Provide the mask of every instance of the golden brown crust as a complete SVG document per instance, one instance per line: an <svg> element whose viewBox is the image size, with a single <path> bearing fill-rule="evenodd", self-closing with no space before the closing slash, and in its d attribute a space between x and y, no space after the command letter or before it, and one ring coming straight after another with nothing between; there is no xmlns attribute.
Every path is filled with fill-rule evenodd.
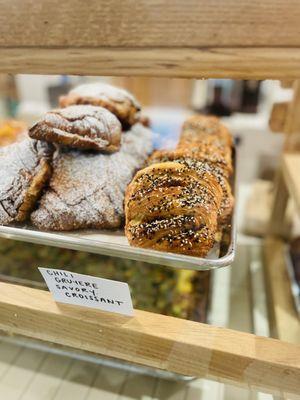
<svg viewBox="0 0 300 400"><path fill-rule="evenodd" d="M189 118L184 122L177 149L177 150L190 151L194 152L193 157L198 160L220 164L222 168L228 172L228 177L232 172L232 147L233 143L231 135L225 126L220 121L218 118L210 116L197 115Z"/></svg>
<svg viewBox="0 0 300 400"><path fill-rule="evenodd" d="M54 147L44 142L33 140L29 138L0 149L0 169L6 172L0 175L0 224L5 225L16 222L21 222L27 219L31 210L34 208L43 188L50 177L51 173L51 163Z"/></svg>
<svg viewBox="0 0 300 400"><path fill-rule="evenodd" d="M234 202L228 179L232 172L232 140L228 131L222 126L217 118L197 116L189 119L185 122L178 146L175 150L161 151L155 151L148 160L148 167L138 172L127 189L125 200L126 227L125 232L130 244L135 246L202 257L206 256L215 243L219 225L227 222L231 214Z"/></svg>
<svg viewBox="0 0 300 400"><path fill-rule="evenodd" d="M80 149L94 150L111 153L116 151L120 148L122 128L120 123L114 115L104 108L91 106L71 106L66 108L54 110L46 113L42 119L29 130L29 134L31 138L37 139L70 147Z"/></svg>
<svg viewBox="0 0 300 400"><path fill-rule="evenodd" d="M190 159L203 162L209 165L213 173L217 176L218 180L222 187L223 193L223 197L219 214L219 223L222 224L226 223L231 215L234 204L234 200L228 180L233 171L232 160L232 152L233 140L231 135L227 128L222 124L219 118L212 116L196 115L189 118L184 122L178 145L176 150L178 158L183 159Z"/></svg>
<svg viewBox="0 0 300 400"><path fill-rule="evenodd" d="M36 205L36 203L40 196L42 191L46 184L50 179L52 171L52 168L48 160L42 158L40 162L39 169L36 175L34 176L26 193L25 193L23 202L18 211L16 218L16 222L21 222L25 221L28 217L30 213Z"/></svg>
<svg viewBox="0 0 300 400"><path fill-rule="evenodd" d="M69 94L60 97L59 101L60 107L66 107L72 105L87 105L100 106L112 112L120 121L124 129L128 129L139 120L140 105L132 95L126 91L110 85L102 83L95 83L93 84L87 84L79 86L71 91Z"/></svg>
<svg viewBox="0 0 300 400"><path fill-rule="evenodd" d="M229 158L226 154L219 151L212 146L201 145L199 146L194 146L188 147L178 146L177 149L171 151L167 150L163 150L155 151L149 159L151 163L165 161L169 160L186 159L188 158L196 161L200 161L204 163L208 163L209 165L213 165L221 170L222 170L224 176L228 177L232 174L232 170L233 170L231 157Z"/></svg>
<svg viewBox="0 0 300 400"><path fill-rule="evenodd" d="M226 224L231 216L234 205L234 198L232 192L231 187L227 179L223 177L221 179L221 184L223 192L223 196L220 209L219 212L219 224L222 225Z"/></svg>
<svg viewBox="0 0 300 400"><path fill-rule="evenodd" d="M214 138L214 140L218 140L220 144L225 146L232 147L233 143L233 140L231 135L227 128L222 124L219 118L212 116L198 115L194 115L189 118L184 122L181 135L179 144L184 143L184 142L188 143L192 140L196 141L199 140L207 139L210 137Z"/></svg>
<svg viewBox="0 0 300 400"><path fill-rule="evenodd" d="M217 226L217 211L220 206L222 193L213 176L206 173L201 176L186 166L176 162L164 162L149 166L138 172L127 189L125 199L126 228L125 230L127 238L132 245L142 247L148 247L160 250L200 256L206 255L213 245Z"/></svg>
<svg viewBox="0 0 300 400"><path fill-rule="evenodd" d="M215 184L222 193L222 199L219 211L219 223L222 224L226 223L232 212L234 204L234 200L228 178L229 174L227 168L224 169L224 164L214 161L213 157L208 161L199 157L195 157L195 153L189 149L184 150L182 149L175 150L155 151L148 160L148 164L152 164L160 162L173 161L184 164L189 168L197 172L201 176L209 174L214 177L210 181L211 185Z"/></svg>
<svg viewBox="0 0 300 400"><path fill-rule="evenodd" d="M217 163L221 164L222 168L226 169L231 176L233 170L232 167L232 150L230 147L221 145L215 141L203 139L203 140L196 142L189 141L188 143L184 143L178 144L177 149L178 151L182 151L184 152L189 151L194 153L194 158L198 160L210 162Z"/></svg>
<svg viewBox="0 0 300 400"><path fill-rule="evenodd" d="M199 177L197 173L189 169L185 166L175 162L167 162L159 164L155 164L140 171L135 177L128 189L126 195L126 200L127 214L129 219L136 219L137 217L143 221L159 217L163 214L167 217L177 216L183 213L190 214L194 214L197 209L205 207L209 210L219 208L222 198L222 192L213 176L208 175ZM143 212L147 209L147 213Z"/></svg>
<svg viewBox="0 0 300 400"><path fill-rule="evenodd" d="M181 216L171 218L154 220L148 223L134 224L132 222L126 225L126 235L131 245L144 248L150 248L155 250L164 251L201 257L205 257L214 245L215 237L214 230L209 229L205 222L203 222L201 216Z"/></svg>

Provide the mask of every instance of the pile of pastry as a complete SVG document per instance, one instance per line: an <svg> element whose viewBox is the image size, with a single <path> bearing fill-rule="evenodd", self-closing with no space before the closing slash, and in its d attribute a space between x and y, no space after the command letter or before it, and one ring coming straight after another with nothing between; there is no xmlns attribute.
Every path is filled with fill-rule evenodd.
<svg viewBox="0 0 300 400"><path fill-rule="evenodd" d="M127 189L125 197L126 235L131 245L140 247L201 257L205 257L214 245L221 227L228 222L232 211L234 201L229 180L233 171L232 162L232 137L229 132L217 117L203 116L193 116L185 121L176 150L166 151L157 151L150 157L148 166L137 173Z"/></svg>
<svg viewBox="0 0 300 400"><path fill-rule="evenodd" d="M130 244L134 246L204 257L215 244L220 227L229 221L234 202L229 182L232 171L232 136L216 117L194 116L185 121L177 147L173 150L156 151L148 158L152 151L152 133L140 115L140 106L132 95L124 90L101 83L79 86L60 99L60 108L46 113L29 131L29 137L0 149L0 224L5 225L28 221L40 230L67 231L79 229L116 229L122 227L126 216L125 233Z"/></svg>
<svg viewBox="0 0 300 400"><path fill-rule="evenodd" d="M150 130L141 123L140 106L131 94L121 89L100 83L79 86L60 99L60 108L46 113L29 131L29 137L0 149L0 224L5 225L27 221L42 230L64 231L77 229L98 228L119 228L124 220L124 196L126 187L133 177L136 171L143 167L147 158L152 150L152 135Z"/></svg>

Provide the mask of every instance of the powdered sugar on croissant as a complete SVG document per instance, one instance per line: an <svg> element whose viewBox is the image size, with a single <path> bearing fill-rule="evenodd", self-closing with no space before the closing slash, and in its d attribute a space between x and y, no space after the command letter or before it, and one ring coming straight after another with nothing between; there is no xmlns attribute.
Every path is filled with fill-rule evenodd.
<svg viewBox="0 0 300 400"><path fill-rule="evenodd" d="M79 149L90 149L105 152L113 152L118 150L120 146L122 129L119 121L112 113L105 108L87 105L75 105L60 109L54 110L46 113L42 119L29 130L29 135L33 138L55 143Z"/></svg>

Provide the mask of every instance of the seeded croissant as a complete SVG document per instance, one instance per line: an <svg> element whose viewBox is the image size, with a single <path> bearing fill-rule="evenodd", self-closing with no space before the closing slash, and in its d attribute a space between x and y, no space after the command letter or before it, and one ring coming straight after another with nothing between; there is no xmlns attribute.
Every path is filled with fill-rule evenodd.
<svg viewBox="0 0 300 400"><path fill-rule="evenodd" d="M217 215L222 199L222 189L213 175L207 174L200 175L186 166L177 162L165 162L152 165L138 172L128 188L125 197L126 235L131 245L196 256L205 256L213 246L217 229Z"/></svg>
<svg viewBox="0 0 300 400"><path fill-rule="evenodd" d="M183 164L197 172L201 177L204 174L212 175L217 183L222 192L222 198L218 214L218 221L220 225L226 223L232 212L234 201L230 185L228 181L229 170L223 160L212 154L211 156L201 158L201 154L187 148L186 150L178 149L180 150L162 151L155 151L149 159L147 163L152 164L161 162L172 161Z"/></svg>
<svg viewBox="0 0 300 400"><path fill-rule="evenodd" d="M215 117L195 116L188 119L184 124L178 145L175 150L161 151L155 151L148 160L148 167L138 172L126 190L125 203L126 226L125 232L130 244L135 246L201 257L205 257L214 245L217 233L221 225L227 222L232 212L234 201L228 179L232 173L232 138L226 128Z"/></svg>
<svg viewBox="0 0 300 400"><path fill-rule="evenodd" d="M182 132L180 137L179 146L183 144L187 144L198 143L204 140L215 140L221 145L226 147L231 148L233 144L233 140L231 135L227 128L223 125L217 117L211 116L195 115L188 118L184 123L182 128Z"/></svg>

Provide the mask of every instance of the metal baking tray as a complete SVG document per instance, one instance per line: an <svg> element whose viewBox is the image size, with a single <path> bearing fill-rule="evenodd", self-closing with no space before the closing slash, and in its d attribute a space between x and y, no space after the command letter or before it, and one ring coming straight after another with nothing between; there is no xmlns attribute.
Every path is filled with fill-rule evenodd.
<svg viewBox="0 0 300 400"><path fill-rule="evenodd" d="M206 258L202 258L172 253L134 247L130 246L125 236L123 231L92 230L86 231L78 231L58 233L39 231L28 225L18 227L0 226L0 237L21 241L58 247L129 259L167 266L179 269L200 270L208 270L228 266L233 262L235 256L236 240L236 226L235 205L231 219L228 224L222 229L220 242L213 248ZM236 203L237 196L236 189L236 155L234 149L233 154L234 173L231 180L231 184Z"/></svg>

